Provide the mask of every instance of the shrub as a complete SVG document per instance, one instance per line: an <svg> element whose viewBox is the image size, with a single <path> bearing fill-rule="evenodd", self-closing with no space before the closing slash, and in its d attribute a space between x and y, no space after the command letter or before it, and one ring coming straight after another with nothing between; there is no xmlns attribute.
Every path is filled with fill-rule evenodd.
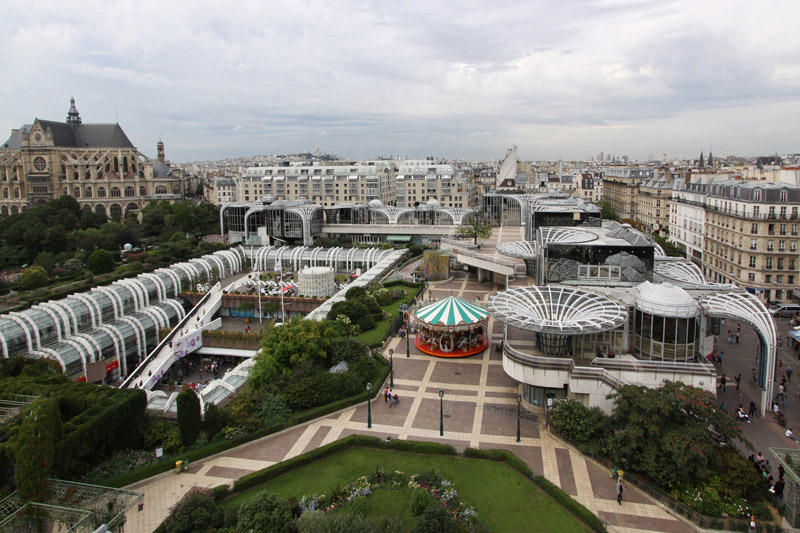
<svg viewBox="0 0 800 533"><path fill-rule="evenodd" d="M224 513L217 505L209 491L193 487L171 510L169 515L157 530L166 533L193 533L223 526Z"/></svg>
<svg viewBox="0 0 800 533"><path fill-rule="evenodd" d="M239 509L237 527L240 531L267 531L277 533L291 533L293 524L293 519L288 502L273 494L263 491L242 505Z"/></svg>
<svg viewBox="0 0 800 533"><path fill-rule="evenodd" d="M412 516L420 516L431 503L431 498L427 490L421 487L417 487L412 494L410 504L410 508Z"/></svg>
<svg viewBox="0 0 800 533"><path fill-rule="evenodd" d="M429 505L424 511L415 524L413 532L418 533L456 533L456 522L444 506L436 505Z"/></svg>
<svg viewBox="0 0 800 533"><path fill-rule="evenodd" d="M565 492L545 478L541 476L535 476L533 479L536 484L556 501L595 532L600 533L604 533L607 531L605 526L599 518L582 505L573 499Z"/></svg>
<svg viewBox="0 0 800 533"><path fill-rule="evenodd" d="M93 251L87 260L87 269L94 274L98 274L110 272L114 270L115 264L113 257L109 251L103 249L100 249Z"/></svg>
<svg viewBox="0 0 800 533"><path fill-rule="evenodd" d="M213 403L206 404L205 416L203 422L203 429L211 440L224 426L225 424L224 416L219 408Z"/></svg>
<svg viewBox="0 0 800 533"><path fill-rule="evenodd" d="M32 290L47 285L49 279L46 270L40 266L33 266L23 271L20 281L20 287L24 290Z"/></svg>
<svg viewBox="0 0 800 533"><path fill-rule="evenodd" d="M188 388L180 393L177 398L177 406L178 426L183 444L189 446L193 444L199 435L202 423L200 411L200 404L199 399L192 389Z"/></svg>

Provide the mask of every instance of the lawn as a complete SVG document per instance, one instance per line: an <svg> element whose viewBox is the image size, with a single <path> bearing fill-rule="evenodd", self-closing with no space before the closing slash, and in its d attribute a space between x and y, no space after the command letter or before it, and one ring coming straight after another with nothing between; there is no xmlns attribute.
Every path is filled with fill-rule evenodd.
<svg viewBox="0 0 800 533"><path fill-rule="evenodd" d="M389 287L390 291L399 288L406 290L407 294L403 299L396 301L389 305L381 307L389 314L388 318L377 321L371 330L362 333L356 337L366 345L372 347L377 347L384 338L389 330L390 324L393 318L399 315L399 309L402 304L409 305L416 295L419 288L414 286L401 284Z"/></svg>
<svg viewBox="0 0 800 533"><path fill-rule="evenodd" d="M486 460L444 456L425 455L361 448L353 448L299 469L222 502L223 507L240 505L262 490L268 490L284 498L308 496L325 493L338 486L345 486L359 477L380 468L387 472L398 470L408 475L438 469L445 478L451 481L465 503L474 507L480 519L493 531L512 532L534 531L549 532L585 532L590 530L551 499L530 481L505 464ZM378 516L389 514L399 515L410 527L413 522L408 519L408 506L411 493L407 490L395 491L381 490L368 497L370 508Z"/></svg>

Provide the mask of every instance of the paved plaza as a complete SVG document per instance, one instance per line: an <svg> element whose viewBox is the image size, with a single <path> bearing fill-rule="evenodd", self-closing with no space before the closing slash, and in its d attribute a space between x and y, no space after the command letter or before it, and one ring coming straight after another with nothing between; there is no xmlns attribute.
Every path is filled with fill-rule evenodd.
<svg viewBox="0 0 800 533"><path fill-rule="evenodd" d="M581 455L577 450L551 435L534 413L522 412L520 444L516 442L518 388L503 370L501 357L494 348L501 338L502 325L490 318L491 348L483 353L466 359L437 359L422 353L410 343L410 357L406 357L406 339L391 338L384 350L387 357L389 348L394 350L394 389L399 395L399 405L391 407L384 403L382 391L372 401L372 429L367 429L367 407L365 403L222 453L192 464L189 471L179 475L169 472L128 487L145 492L143 510L129 512L126 531L150 533L165 518L170 507L193 486L208 487L231 483L240 477L355 433L385 438L443 442L462 450L467 447L508 449L525 461L534 472L545 476L606 522L612 532L647 531L684 532L696 530L691 524L673 515L634 487L628 486L622 507L616 501L615 483L607 469ZM434 299L452 295L468 300L485 300L488 295L504 288L489 282L478 283L473 275L459 272L450 281L428 284ZM494 238L497 242L522 240L522 228L497 228ZM444 437L439 436L439 389L444 389ZM512 286L525 286L524 269L520 261L518 278ZM747 351L747 334L738 350Z"/></svg>

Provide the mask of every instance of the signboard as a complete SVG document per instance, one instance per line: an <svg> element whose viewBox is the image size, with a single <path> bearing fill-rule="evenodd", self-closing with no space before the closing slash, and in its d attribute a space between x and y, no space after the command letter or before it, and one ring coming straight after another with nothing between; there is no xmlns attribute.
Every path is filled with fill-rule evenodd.
<svg viewBox="0 0 800 533"><path fill-rule="evenodd" d="M202 346L202 330L196 330L188 334L173 341L173 355L175 359L180 359L198 349Z"/></svg>

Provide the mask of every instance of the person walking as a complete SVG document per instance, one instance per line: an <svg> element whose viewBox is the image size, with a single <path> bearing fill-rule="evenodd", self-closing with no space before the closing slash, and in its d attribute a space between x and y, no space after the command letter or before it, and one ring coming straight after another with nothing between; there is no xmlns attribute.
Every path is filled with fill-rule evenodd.
<svg viewBox="0 0 800 533"><path fill-rule="evenodd" d="M792 371L791 367L787 365L786 372L787 382L789 382L791 381Z"/></svg>
<svg viewBox="0 0 800 533"><path fill-rule="evenodd" d="M756 409L756 405L754 401L751 401L749 405L748 418L752 418L754 416Z"/></svg>
<svg viewBox="0 0 800 533"><path fill-rule="evenodd" d="M389 392L389 388L387 386L384 391L384 395L385 403L388 403Z"/></svg>
<svg viewBox="0 0 800 533"><path fill-rule="evenodd" d="M720 386L723 392L726 392L726 385L727 379L725 375L723 374L720 379Z"/></svg>
<svg viewBox="0 0 800 533"><path fill-rule="evenodd" d="M736 386L736 390L740 390L741 379L742 379L741 373L737 373L735 377Z"/></svg>
<svg viewBox="0 0 800 533"><path fill-rule="evenodd" d="M785 436L790 439L798 443L798 441L796 437L795 437L791 428L787 428L786 433L785 431Z"/></svg>
<svg viewBox="0 0 800 533"><path fill-rule="evenodd" d="M617 498L618 504L621 505L622 503L624 487L621 479L619 479L616 486Z"/></svg>

